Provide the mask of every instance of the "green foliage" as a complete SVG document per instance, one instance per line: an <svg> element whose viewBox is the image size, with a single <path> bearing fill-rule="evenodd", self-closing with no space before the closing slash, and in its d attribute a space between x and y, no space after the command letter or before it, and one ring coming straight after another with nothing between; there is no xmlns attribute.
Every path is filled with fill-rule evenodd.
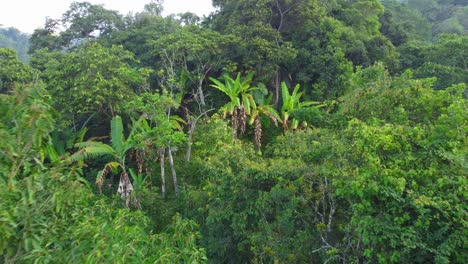
<svg viewBox="0 0 468 264"><path fill-rule="evenodd" d="M223 52L233 45L237 39L235 36L231 35L226 36L212 30L198 27L193 25L189 26L179 26L174 27L173 31L153 41L149 41L152 45L152 51L161 61L158 72L164 72L165 78L161 76L161 79L167 79L161 84L168 88L176 88L176 92L190 92L197 94L202 104L205 104L205 96L201 87L206 76L211 71L218 70L223 66L229 63L224 56ZM192 85L194 89L187 89Z"/></svg>
<svg viewBox="0 0 468 264"><path fill-rule="evenodd" d="M466 210L458 206L462 197L452 192L463 193L467 175L463 176L464 165L458 161L466 150L461 152L445 149L448 145L424 145L424 141L432 138L435 131L425 132L420 126L410 127L388 124L384 126L367 125L359 121L353 121L345 133L347 139L353 142L354 151L345 157L357 167L354 171L349 171L342 180L338 181L337 194L348 199L353 208L350 226L363 241L363 255L370 260L384 263L414 261L418 262L437 261L462 261L463 257L462 249L466 235L463 219ZM447 150L455 159L436 162ZM413 151L418 146L424 150Z"/></svg>
<svg viewBox="0 0 468 264"><path fill-rule="evenodd" d="M33 33L30 38L30 45L28 53L33 54L38 50L44 49L48 51L57 50L59 49L61 45L60 41L60 37L55 33L59 25L59 21L47 17L43 28L35 29Z"/></svg>
<svg viewBox="0 0 468 264"><path fill-rule="evenodd" d="M75 52L67 53L57 60L50 61L46 64L44 73L48 88L54 100L54 105L60 112L63 122L68 125L83 124L93 113L97 112L97 117L104 122L109 121L114 114L120 112L122 104L131 98L138 89L144 82L149 72L144 69L131 67L131 63L135 62L133 55L119 46L113 46L107 49L94 41L82 46Z"/></svg>
<svg viewBox="0 0 468 264"><path fill-rule="evenodd" d="M367 39L371 36L379 34L380 21L379 23L379 16L384 13L384 8L380 0L354 0L352 1L338 1L342 6L340 13L339 19L343 21L348 25L355 29L357 34L362 34L362 38Z"/></svg>
<svg viewBox="0 0 468 264"><path fill-rule="evenodd" d="M11 263L49 262L54 263L84 262L117 263L131 262L172 263L182 262L203 263L206 259L204 250L195 243L200 234L196 231L197 226L191 221L175 216L170 228L159 234L152 232L152 224L142 211L131 211L97 197L93 194L86 181L80 175L81 170L63 161L50 167L43 162L46 155L44 148L49 142L49 133L53 131L54 127L47 93L39 86L18 86L14 88L11 95L0 94L0 134L3 140L0 141L0 238L0 252L2 252L2 262Z"/></svg>
<svg viewBox="0 0 468 264"><path fill-rule="evenodd" d="M440 34L449 33L466 34L468 27L466 20L468 16L466 10L466 4L463 4L462 1L447 1L425 0L407 0L407 6L419 13L431 23L433 38Z"/></svg>
<svg viewBox="0 0 468 264"><path fill-rule="evenodd" d="M292 112L300 110L302 108L308 107L314 105L318 105L318 102L310 101L305 101L301 102L300 100L303 94L302 92L299 92L300 86L301 85L297 84L291 94L290 93L286 83L282 82L281 84L282 90L282 99L283 103L281 109L282 123L285 130L292 129L297 129L300 123L306 120L302 120L294 119L290 120L290 116ZM302 126L307 127L307 123Z"/></svg>
<svg viewBox="0 0 468 264"><path fill-rule="evenodd" d="M234 140L232 135L232 131L229 127L226 121L222 119L217 113L210 118L204 121L199 124L197 129L194 134L194 141L193 152L198 154L195 155L200 157L204 160L212 156L217 156L215 155L224 149L224 148L233 144Z"/></svg>
<svg viewBox="0 0 468 264"><path fill-rule="evenodd" d="M437 77L438 79L433 87L437 89L443 89L453 84L464 83L468 82L467 76L468 76L466 61L466 54L468 38L462 35L448 34L440 34L432 45L421 45L417 43L410 43L404 46L400 51L404 61L403 66L414 69L415 76L419 78Z"/></svg>
<svg viewBox="0 0 468 264"><path fill-rule="evenodd" d="M166 94L160 95L156 93L144 93L127 103L126 110L132 118L139 117L137 121L134 122L133 129L135 132L133 135L132 142L136 148L150 148L154 147L158 149L170 146L177 146L186 141L186 137L180 128L179 119L175 116L170 116L171 111L178 106L173 98Z"/></svg>
<svg viewBox="0 0 468 264"><path fill-rule="evenodd" d="M151 232L151 225L148 219L141 211L132 212L127 209L122 209L115 205L110 207L108 201L98 200L76 177L44 172L39 175L30 175L25 180L16 182L11 180L4 184L0 185L3 190L1 196L2 227L0 233L3 239L0 248L3 253L3 260L7 262L28 263L32 261L49 262L100 262L105 263L144 262L160 263L188 261L192 263L203 263L206 259L203 249L196 245L196 240L199 235L193 222L176 217L167 231L157 234Z"/></svg>
<svg viewBox="0 0 468 264"><path fill-rule="evenodd" d="M236 79L232 79L229 75L225 74L223 77L225 81L224 84L214 78L209 79L215 84L211 84L211 87L217 89L227 95L231 100L219 109L222 113L224 118L228 115L231 115L232 122L231 123L234 134L232 135L235 137L244 134L246 130L247 118L257 107L253 94L253 92L259 88L251 86L253 72L241 80L241 74L238 72Z"/></svg>
<svg viewBox="0 0 468 264"><path fill-rule="evenodd" d="M429 76L437 78L437 79L434 85L434 89L443 89L447 87L447 85L462 83L468 83L468 70L462 68L432 63L430 62L426 62L420 67L414 70L414 75L421 78L425 77L429 77Z"/></svg>
<svg viewBox="0 0 468 264"><path fill-rule="evenodd" d="M16 83L21 84L27 84L38 78L38 73L33 69L19 60L14 50L9 48L0 48L0 93L4 93L10 91Z"/></svg>
<svg viewBox="0 0 468 264"><path fill-rule="evenodd" d="M261 158L255 155L248 145L226 143L212 152L203 152L194 156L197 170L202 175L203 191L189 191L191 201L188 213L202 223L203 240L209 259L215 262L246 262L254 260L260 262L301 262L315 259L319 263L327 261L418 262L444 261L463 262L466 225L463 220L467 209L462 206L466 182L466 166L464 159L466 152L466 115L463 84L443 91L432 91L431 80L414 80L409 72L393 80L382 67L378 65L358 72L353 78L353 86L349 95L343 97L339 114L352 120L344 124L345 129L333 128L291 133L278 137ZM208 139L216 134L202 130ZM208 147L199 142L202 150ZM212 139L207 142L219 142Z"/></svg>
<svg viewBox="0 0 468 264"><path fill-rule="evenodd" d="M49 133L54 129L54 123L51 113L52 109L48 101L50 99L42 86L36 84L34 85L16 85L9 94L0 94L0 135L2 139L0 142L0 174L3 180L14 178L20 179L27 176L35 170L40 169L40 166L34 166L37 161L40 165L47 156L47 145L50 141Z"/></svg>
<svg viewBox="0 0 468 264"><path fill-rule="evenodd" d="M326 189L322 178L316 173L309 157L314 154L318 147L314 142L320 137L314 132L303 133L299 132L276 139L275 146L267 148L268 159L264 159L255 154L251 145L225 143L212 152L204 152L194 151L194 160L197 164L197 169L203 177L203 192L193 190L189 194L190 207L188 213L200 219L203 240L209 259L214 262L226 262L233 263L254 261L263 262L307 262L313 258L319 263L327 259L321 250L321 230L317 227L323 220L327 226L330 209L328 204L330 192ZM215 135L214 130L201 130L203 134L210 138L211 142L222 142L211 139ZM328 214L322 219L312 208L317 209L319 213ZM216 118L210 125L215 126ZM323 149L331 145L324 144ZM322 198L326 203L322 205ZM326 236L327 230L322 233ZM327 239L327 244L332 242ZM325 132L321 136L326 136Z"/></svg>
<svg viewBox="0 0 468 264"><path fill-rule="evenodd" d="M423 16L419 11L412 8L404 1L390 0L383 0L382 3L385 8L385 13L379 18L382 25L381 32L390 39L395 46L399 46L408 41L430 41L432 37L432 26L426 17Z"/></svg>
<svg viewBox="0 0 468 264"><path fill-rule="evenodd" d="M219 8L219 12L213 17L212 26L215 30L227 35L239 36L232 40L236 41L224 52L232 63L226 70L229 72L249 72L253 70L256 72L257 79L265 83L272 82L283 66L294 60L297 54L297 49L292 45L291 41L282 36L288 34L290 30L294 30L298 26L302 27L300 19L315 15L314 5L312 1L274 1L270 0L254 1L245 0L239 1L226 0L228 1L215 1L213 4ZM279 89L279 82L276 88Z"/></svg>
<svg viewBox="0 0 468 264"><path fill-rule="evenodd" d="M117 11L105 9L102 5L95 5L88 2L72 2L68 10L64 13L60 19L47 18L44 27L35 30L31 37L31 46L29 52L32 55L36 50L45 49L50 51L55 50L66 50L73 49L81 45L85 41L94 39L99 37L102 38L108 37L112 32L124 27L124 22L122 17Z"/></svg>
<svg viewBox="0 0 468 264"><path fill-rule="evenodd" d="M173 19L161 17L160 11L161 9L157 7L158 4L154 2L147 5L148 6L153 6L141 12L137 13L133 16L128 16L124 19L128 25L125 30L113 31L107 40L100 40L104 42L118 43L131 52L140 60L143 66L148 67L155 67L155 63L159 64L157 55L154 51L154 40L162 37L173 32L178 27L178 23Z"/></svg>
<svg viewBox="0 0 468 264"><path fill-rule="evenodd" d="M430 261L453 262L463 262L463 245L466 241L465 222L466 208L460 204L466 185L466 165L464 159L466 155L466 103L463 97L464 85L460 85L436 92L431 89L431 82L411 79L410 72L392 81L381 69L375 68L363 72L361 76L369 84L366 88L357 90L344 100L342 112L354 118L344 132L343 142L350 144L336 154L346 161L340 165L342 178L337 181L337 194L341 197L347 199L352 207L352 212L349 230L353 230L363 243L362 255L374 262L425 262Z"/></svg>
<svg viewBox="0 0 468 264"><path fill-rule="evenodd" d="M112 160L104 165L103 169L98 172L96 179L96 183L101 193L102 188L106 175L109 173L117 173L121 169L118 192L122 195L123 198L128 198L129 194L133 191L133 187L129 179L126 164L126 157L129 150L135 146L133 140L133 130L127 139L125 138L123 129L122 118L119 116L115 116L111 121L111 141L112 145L107 144L90 140L85 142L75 144L75 147L80 149L70 157L70 161L83 161L86 159L90 159L102 156L111 156ZM126 202L128 206L128 200Z"/></svg>
<svg viewBox="0 0 468 264"><path fill-rule="evenodd" d="M116 10L107 10L101 5L94 5L88 2L73 2L67 11L63 14L62 23L68 27L61 35L66 38L64 39L71 38L70 40L82 38L89 38L95 31L99 31L98 36L109 34L113 30L122 25L121 17Z"/></svg>
<svg viewBox="0 0 468 264"><path fill-rule="evenodd" d="M240 72L238 73L235 80L228 75L224 75L223 78L226 82L224 84L214 78L209 78L213 83L211 87L218 89L229 97L230 101L224 106L220 109L225 117L227 114L232 115L236 107L244 107L247 115L250 115L251 109L256 107L256 104L252 94L252 90L257 89L251 85L253 74L251 74L241 80Z"/></svg>
<svg viewBox="0 0 468 264"><path fill-rule="evenodd" d="M315 24L306 31L296 36L295 43L299 50L297 57L296 63L293 64L291 69L298 83L303 83L306 88L312 87L311 91L305 90L306 94L317 100L323 100L327 98L335 98L343 94L348 84L349 77L352 72L352 63L359 64L368 64L367 52L362 41L358 40L350 27L346 27L343 23L331 17L325 17Z"/></svg>
<svg viewBox="0 0 468 264"><path fill-rule="evenodd" d="M460 0L259 0L215 0L216 12L202 19L190 13L161 17L162 1L151 1L142 12L125 16L91 3L73 3L60 20L47 19L44 29L37 29L31 37L31 67L21 63L11 49L0 48L0 250L4 263L207 263L466 263L467 228L466 219L467 168L466 46L467 8ZM0 29L0 45L11 46L16 31ZM113 196L119 173L118 191L125 200ZM95 176L100 195L93 194ZM271 125L283 123L284 131ZM165 183L169 172L173 180ZM174 194L165 190L174 186Z"/></svg>

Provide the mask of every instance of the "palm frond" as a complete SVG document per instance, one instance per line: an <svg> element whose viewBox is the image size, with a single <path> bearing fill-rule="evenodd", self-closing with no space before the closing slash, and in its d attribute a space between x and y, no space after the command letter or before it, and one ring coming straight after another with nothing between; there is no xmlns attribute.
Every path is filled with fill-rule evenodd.
<svg viewBox="0 0 468 264"><path fill-rule="evenodd" d="M75 146L81 148L81 149L72 155L70 156L69 160L73 162L76 161L82 161L86 159L107 155L116 156L116 153L114 149L110 146L106 144L99 142L89 141L87 142L83 142L75 144Z"/></svg>
<svg viewBox="0 0 468 264"><path fill-rule="evenodd" d="M171 116L170 117L170 121L173 126L178 130L183 130L182 124L186 125L187 123L184 119L179 116L175 115Z"/></svg>
<svg viewBox="0 0 468 264"><path fill-rule="evenodd" d="M294 97L297 97L299 99L302 95L302 93L298 93L298 92L300 88L300 84L296 84L295 88L294 89L292 94L290 94Z"/></svg>
<svg viewBox="0 0 468 264"><path fill-rule="evenodd" d="M123 125L122 120L120 116L115 116L111 121L111 139L112 145L116 152L118 153L122 153L124 152L126 147L125 144L125 140L123 132Z"/></svg>
<svg viewBox="0 0 468 264"><path fill-rule="evenodd" d="M279 114L274 107L273 107L269 105L265 105L260 107L262 113L268 116L275 124L277 126L278 121L281 121L281 118Z"/></svg>
<svg viewBox="0 0 468 264"><path fill-rule="evenodd" d="M116 174L116 170L122 165L119 163L114 161L106 164L102 170L98 172L96 179L96 183L98 187L100 194L102 191L102 186L104 182L105 176L111 171Z"/></svg>
<svg viewBox="0 0 468 264"><path fill-rule="evenodd" d="M209 85L214 88L219 90L227 95L228 95L228 92L226 90L226 86L218 80L212 77L209 77L209 78L214 84Z"/></svg>
<svg viewBox="0 0 468 264"><path fill-rule="evenodd" d="M84 136L85 136L88 130L88 128L86 127L84 127L80 129L76 134L75 138L75 142L82 142L84 140Z"/></svg>
<svg viewBox="0 0 468 264"><path fill-rule="evenodd" d="M303 107L312 106L314 105L320 108L321 107L325 106L326 105L321 105L321 102L313 101L304 101L306 102L301 102L299 105L299 107Z"/></svg>
<svg viewBox="0 0 468 264"><path fill-rule="evenodd" d="M249 125L252 125L255 121L259 115L260 111L259 113L258 109L254 109L251 114L250 116Z"/></svg>
<svg viewBox="0 0 468 264"><path fill-rule="evenodd" d="M249 99L248 96L242 96L242 102L244 106L245 113L248 115L249 115L251 111L251 107L252 107Z"/></svg>
<svg viewBox="0 0 468 264"><path fill-rule="evenodd" d="M283 106L282 104L281 111L283 112L288 111L286 110L290 109L291 96L289 93L288 87L287 86L285 82L282 82L281 84L282 92Z"/></svg>

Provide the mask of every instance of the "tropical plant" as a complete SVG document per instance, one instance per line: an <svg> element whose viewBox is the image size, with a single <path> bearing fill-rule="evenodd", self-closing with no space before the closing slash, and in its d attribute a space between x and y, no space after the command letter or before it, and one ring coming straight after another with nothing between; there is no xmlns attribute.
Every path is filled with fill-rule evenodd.
<svg viewBox="0 0 468 264"><path fill-rule="evenodd" d="M59 111L61 120L65 127L74 126L82 126L90 117L94 116L94 122L106 127L113 116L121 112L121 106L135 95L135 91L145 83L146 78L150 72L144 69L133 68L131 64L136 62L134 55L119 46L105 47L95 41L81 45L75 52L70 52L57 57L51 54L42 54L42 60L47 63L41 66L39 62L36 66L44 68L42 75L47 84L47 88L51 95L54 103L54 107ZM105 131L102 127L97 132Z"/></svg>
<svg viewBox="0 0 468 264"><path fill-rule="evenodd" d="M176 102L171 95L163 93L162 95L156 94L145 93L128 103L128 108L133 114L138 113L140 116L138 120L134 122L135 139L134 137L135 146L139 151L148 152L148 157L142 159L140 166L146 161L152 161L151 154L157 153L160 161L161 173L161 186L162 196L164 197L166 193L165 182L165 154L167 149L174 185L175 193L178 194L177 176L174 164L173 153L173 147L184 142L186 138L182 130L183 119L175 115L171 115L172 109L177 107ZM155 149L158 151L153 151Z"/></svg>
<svg viewBox="0 0 468 264"><path fill-rule="evenodd" d="M19 60L15 51L15 50L8 48L0 48L0 92L3 93L8 92L16 82L24 84L32 82L38 76L37 72L28 65Z"/></svg>
<svg viewBox="0 0 468 264"><path fill-rule="evenodd" d="M323 106L319 102L311 101L307 101L301 102L300 100L303 94L302 92L299 92L300 86L298 83L291 94L290 94L287 86L285 82L281 82L282 93L282 97L283 103L281 109L281 118L284 130L286 131L290 129L297 129L301 120L294 118L290 119L292 112L298 110L302 108L307 107L314 105L318 107ZM307 126L307 122L303 121L302 120L303 126Z"/></svg>
<svg viewBox="0 0 468 264"><path fill-rule="evenodd" d="M133 132L132 132L126 140L124 136L122 120L120 116L115 116L111 121L111 145L91 140L75 144L75 146L81 149L71 156L69 160L76 161L81 161L85 159L103 156L111 156L113 160L105 164L103 169L98 172L96 179L96 183L100 192L102 191L102 186L106 176L109 172L116 173L121 169L118 192L126 201L127 207L130 203L130 195L133 190L133 186L128 176L126 165L126 157L127 153L134 145L132 141Z"/></svg>
<svg viewBox="0 0 468 264"><path fill-rule="evenodd" d="M235 80L226 74L223 77L225 84L214 78L210 77L210 80L215 84L211 84L211 87L218 89L229 97L230 101L223 106L220 110L225 118L229 114L232 118L232 128L234 132L234 137L238 137L236 135L245 133L246 123L246 116L251 114L252 110L256 108L256 103L252 94L256 87L251 86L251 83L253 75L252 73L241 79L240 73L238 73Z"/></svg>
<svg viewBox="0 0 468 264"><path fill-rule="evenodd" d="M276 110L271 103L272 99L272 95L271 93L267 100L258 100L258 104L253 107L249 123L250 125L254 124L255 128L254 129L254 141L259 151L261 147L262 127L261 120L261 116L267 116L277 127L278 121L281 122L281 118Z"/></svg>

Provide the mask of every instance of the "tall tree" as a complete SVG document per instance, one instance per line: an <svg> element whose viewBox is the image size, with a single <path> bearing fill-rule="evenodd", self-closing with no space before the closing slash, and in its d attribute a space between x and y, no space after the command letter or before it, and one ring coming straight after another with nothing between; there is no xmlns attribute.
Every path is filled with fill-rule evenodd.
<svg viewBox="0 0 468 264"><path fill-rule="evenodd" d="M39 77L38 72L33 69L18 59L16 52L10 48L0 48L0 93L4 93L12 89L15 83L24 84L31 82Z"/></svg>
<svg viewBox="0 0 468 264"><path fill-rule="evenodd" d="M194 25L179 27L174 31L152 42L154 46L154 51L161 59L162 63L161 68L165 73L163 78L165 86L178 85L177 90L192 93L201 107L200 111L203 112L206 105L205 93L203 87L204 81L209 73L220 69L222 66L227 64L225 61L224 52L235 45L236 37L232 35L224 36L209 29L203 29ZM187 81L194 88L186 90ZM181 80L184 78L189 80Z"/></svg>
<svg viewBox="0 0 468 264"><path fill-rule="evenodd" d="M150 72L145 69L131 67L131 63L135 62L134 55L119 46L113 46L107 49L94 41L82 46L75 52L66 53L60 60L51 61L45 65L45 76L48 88L53 97L55 106L60 112L66 125L72 125L81 124L95 113L104 124L109 122L112 117L119 112L122 104L138 91Z"/></svg>
<svg viewBox="0 0 468 264"><path fill-rule="evenodd" d="M105 9L102 5L94 5L88 2L73 2L67 11L62 15L61 24L67 29L60 33L64 45L71 46L84 39L92 39L98 36L103 37L107 36L114 30L121 28L123 25L122 17L117 11Z"/></svg>

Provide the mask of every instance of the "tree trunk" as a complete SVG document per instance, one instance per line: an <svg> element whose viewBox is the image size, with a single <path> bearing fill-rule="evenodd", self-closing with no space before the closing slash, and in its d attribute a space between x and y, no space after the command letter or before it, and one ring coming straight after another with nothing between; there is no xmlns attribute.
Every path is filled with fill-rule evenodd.
<svg viewBox="0 0 468 264"><path fill-rule="evenodd" d="M173 157L172 152L172 150L170 146L168 148L168 153L171 170L173 180L174 188L176 195L177 197L179 193L178 187L177 178L177 177L175 169Z"/></svg>
<svg viewBox="0 0 468 264"><path fill-rule="evenodd" d="M205 96L203 90L203 83L208 73L211 71L212 67L208 65L204 65L203 68L203 74L199 80L198 83L198 94L200 98L200 103L202 107L202 109L203 111L206 105L205 98Z"/></svg>
<svg viewBox="0 0 468 264"><path fill-rule="evenodd" d="M277 110L279 105L280 91L280 77L279 70L278 68L276 72L275 83L275 100L274 105Z"/></svg>
<svg viewBox="0 0 468 264"><path fill-rule="evenodd" d="M161 176L161 185L162 197L164 198L166 194L165 177L165 167L164 163L165 155L165 148L162 148L160 151L160 158Z"/></svg>
<svg viewBox="0 0 468 264"><path fill-rule="evenodd" d="M200 78L198 84L197 91L198 89L198 95L200 99L200 103L202 107L203 110L206 104L205 99L205 98L202 87L204 79L205 78Z"/></svg>
<svg viewBox="0 0 468 264"><path fill-rule="evenodd" d="M131 193L133 190L134 189L126 171L125 172L125 168L123 168L123 170L121 174L119 183L118 192L125 201L125 206L128 207L130 206Z"/></svg>
<svg viewBox="0 0 468 264"><path fill-rule="evenodd" d="M188 123L189 125L188 137L187 144L186 160L186 161L190 161L191 156L192 142L193 135L196 125L197 120L195 119L190 119Z"/></svg>

